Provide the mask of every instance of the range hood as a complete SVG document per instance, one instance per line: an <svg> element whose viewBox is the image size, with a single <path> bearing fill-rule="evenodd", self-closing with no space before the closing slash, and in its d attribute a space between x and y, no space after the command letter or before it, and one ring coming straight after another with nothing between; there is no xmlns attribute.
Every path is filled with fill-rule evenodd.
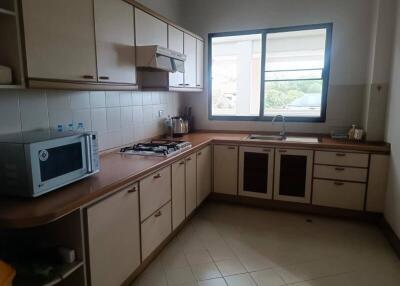
<svg viewBox="0 0 400 286"><path fill-rule="evenodd" d="M157 72L161 71L174 73L177 72L184 73L184 64L186 57L184 54L171 50L161 46L155 45L150 46L136 46L136 65L139 70L144 71L153 71Z"/></svg>

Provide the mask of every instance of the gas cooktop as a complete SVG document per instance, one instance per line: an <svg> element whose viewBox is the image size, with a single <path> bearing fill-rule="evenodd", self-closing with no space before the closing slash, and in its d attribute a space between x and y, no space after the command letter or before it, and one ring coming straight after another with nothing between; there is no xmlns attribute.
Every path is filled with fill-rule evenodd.
<svg viewBox="0 0 400 286"><path fill-rule="evenodd" d="M182 141L158 140L153 140L148 143L140 143L129 147L125 147L120 150L120 153L131 155L152 156L167 157L172 156L182 151L192 147L192 145L190 142Z"/></svg>

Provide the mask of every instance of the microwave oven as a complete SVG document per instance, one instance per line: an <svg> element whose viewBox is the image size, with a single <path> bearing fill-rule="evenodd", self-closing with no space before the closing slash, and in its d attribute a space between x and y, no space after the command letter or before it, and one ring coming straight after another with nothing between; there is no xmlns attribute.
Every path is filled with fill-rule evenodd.
<svg viewBox="0 0 400 286"><path fill-rule="evenodd" d="M71 183L87 177L99 172L99 160L98 139L96 133L92 132L59 132L55 130L40 130L36 131L24 132L16 134L4 135L0 136L0 178L1 184L0 195L16 196L21 197L37 197Z"/></svg>

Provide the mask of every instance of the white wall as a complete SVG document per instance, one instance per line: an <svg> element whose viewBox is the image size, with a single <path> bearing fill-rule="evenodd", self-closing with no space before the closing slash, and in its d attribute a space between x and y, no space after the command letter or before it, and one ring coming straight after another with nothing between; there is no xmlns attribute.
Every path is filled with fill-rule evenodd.
<svg viewBox="0 0 400 286"><path fill-rule="evenodd" d="M368 70L371 51L372 34L373 26L370 20L374 13L375 0L296 0L255 0L251 1L231 0L182 0L183 14L182 23L187 28L207 38L208 33L217 32L311 24L333 22L333 47L327 117L326 123L307 124L295 123L290 124L288 131L313 132L321 132L326 133L337 127L350 127L353 123L361 125L364 102L365 89L369 74ZM200 129L266 130L272 130L279 128L268 123L252 122L231 122L209 121L208 116L207 92L201 94L194 94L186 97L186 103L194 107L196 127Z"/></svg>
<svg viewBox="0 0 400 286"><path fill-rule="evenodd" d="M385 217L400 238L400 111L400 80L399 82L400 74L400 6L398 0L397 14L397 23L396 27L392 74L391 88L389 94L387 120L386 139L391 145L390 169L389 170L387 194L385 212Z"/></svg>
<svg viewBox="0 0 400 286"><path fill-rule="evenodd" d="M156 92L111 92L65 91L26 90L22 91L0 91L0 134L4 134L44 128L55 128L59 125L63 125L65 131L72 122L75 129L81 121L86 129L99 132L99 148L103 150L117 147L159 135L164 134L164 119L169 115L178 115L180 101L176 93ZM159 110L163 110L163 116L159 117Z"/></svg>
<svg viewBox="0 0 400 286"><path fill-rule="evenodd" d="M139 0L137 1L144 5L157 12L167 18L178 24L180 24L181 20L181 9L180 9L182 1L178 0Z"/></svg>

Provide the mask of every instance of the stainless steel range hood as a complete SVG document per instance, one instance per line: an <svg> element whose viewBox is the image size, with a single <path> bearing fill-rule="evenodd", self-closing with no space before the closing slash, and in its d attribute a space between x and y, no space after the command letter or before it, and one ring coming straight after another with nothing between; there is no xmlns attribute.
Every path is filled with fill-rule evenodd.
<svg viewBox="0 0 400 286"><path fill-rule="evenodd" d="M139 70L144 71L153 71L157 72L161 71L168 72L179 72L184 73L184 63L187 57L183 54L157 45L150 46L136 46L136 65Z"/></svg>

